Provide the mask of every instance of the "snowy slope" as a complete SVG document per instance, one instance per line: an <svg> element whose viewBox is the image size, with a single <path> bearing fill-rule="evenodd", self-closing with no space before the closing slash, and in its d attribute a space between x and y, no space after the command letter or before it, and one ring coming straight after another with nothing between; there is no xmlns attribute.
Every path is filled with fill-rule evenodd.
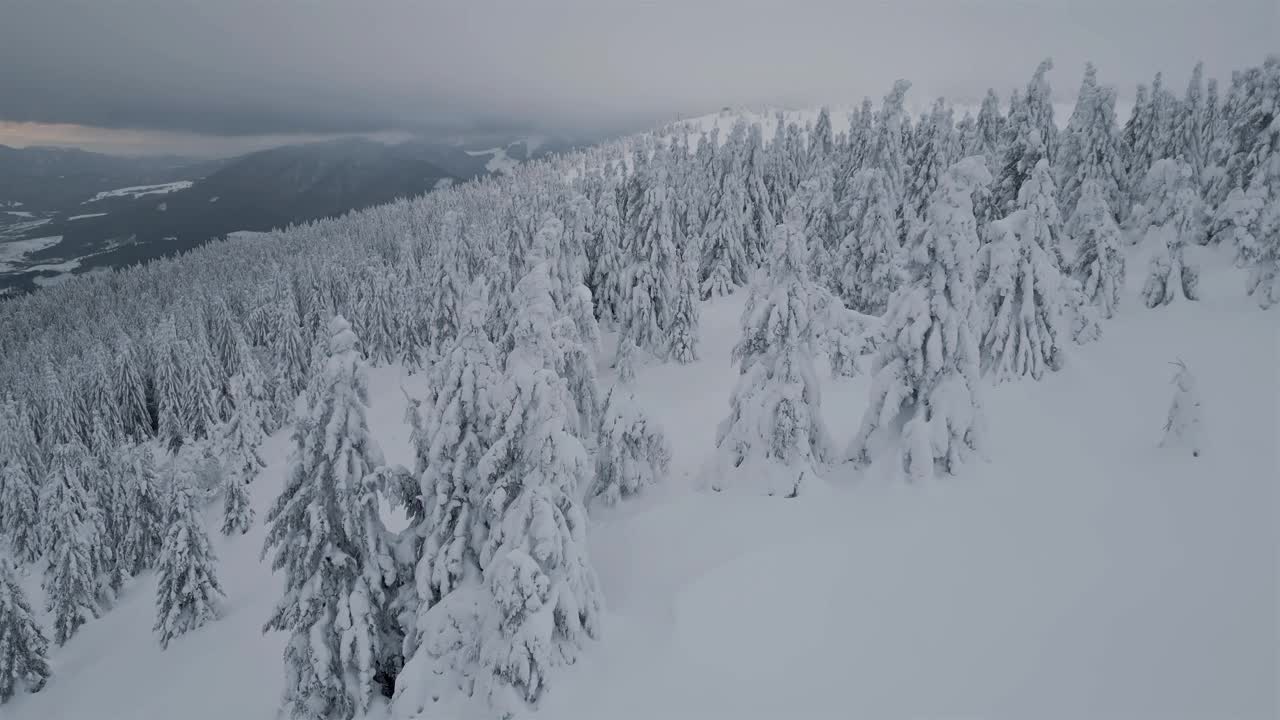
<svg viewBox="0 0 1280 720"><path fill-rule="evenodd" d="M989 461L972 463L957 477L908 486L880 466L861 478L837 467L822 492L792 500L705 493L696 482L735 378L728 352L736 338L741 296L703 305L702 361L690 366L659 365L638 369L637 398L666 428L675 454L671 478L647 497L594 515L590 549L609 603L604 635L581 663L560 675L538 716L546 720L706 718L965 717L998 718L1273 718L1277 716L1278 523L1280 344L1275 313L1260 312L1242 293L1240 273L1215 258L1203 281L1204 301L1147 311L1135 299L1146 264L1133 257L1127 304L1098 343L1078 350L1066 369L1042 381L1007 384L988 391ZM55 676L45 691L5 706L4 720L270 720L276 716L283 636L258 632L281 588L259 557L261 525L242 538L215 538L227 601L225 618L160 650L152 633L154 580L146 576L129 586L117 609L88 625L53 657ZM1171 393L1169 362L1177 356L1197 372L1204 400L1208 448L1199 459L1155 447ZM420 396L422 379L392 367L372 373L372 426L391 462L411 462L402 388ZM837 440L851 438L866 400L866 376L825 384L824 410ZM281 486L288 440L278 433L263 450L270 465L254 488L259 521Z"/></svg>

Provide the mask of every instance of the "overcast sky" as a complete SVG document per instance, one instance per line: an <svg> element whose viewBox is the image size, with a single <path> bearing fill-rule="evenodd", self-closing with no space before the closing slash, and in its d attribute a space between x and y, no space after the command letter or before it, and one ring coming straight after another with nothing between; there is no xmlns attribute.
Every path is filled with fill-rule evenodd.
<svg viewBox="0 0 1280 720"><path fill-rule="evenodd" d="M493 129L622 131L731 104L839 104L882 95L896 76L912 79L915 93L971 99L993 85L1004 99L1010 86L1023 83L1041 57L1053 56L1055 95L1072 97L1085 59L1097 63L1101 79L1126 94L1161 68L1175 85L1183 84L1195 59L1205 60L1207 73L1227 78L1231 69L1256 64L1280 46L1278 0L768 0L389 0L0 0L0 143L19 144L33 137L134 153L152 144L203 152L282 136Z"/></svg>

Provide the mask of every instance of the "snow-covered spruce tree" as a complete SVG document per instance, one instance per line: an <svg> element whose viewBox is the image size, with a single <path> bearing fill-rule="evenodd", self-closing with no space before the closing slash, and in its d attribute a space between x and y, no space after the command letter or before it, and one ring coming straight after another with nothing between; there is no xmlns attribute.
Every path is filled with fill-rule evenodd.
<svg viewBox="0 0 1280 720"><path fill-rule="evenodd" d="M236 374L230 381L230 390L233 406L232 417L222 426L219 441L219 452L224 468L223 524L221 530L224 535L244 534L252 524L254 512L251 506L248 488L265 464L257 451L265 437L260 406L250 393L244 377Z"/></svg>
<svg viewBox="0 0 1280 720"><path fill-rule="evenodd" d="M43 549L40 540L39 486L29 458L38 451L30 429L29 420L16 401L9 398L0 403L0 538L7 538L10 549L18 562L33 562Z"/></svg>
<svg viewBox="0 0 1280 720"><path fill-rule="evenodd" d="M769 203L770 199L764 176L766 162L760 125L753 122L746 131L745 142L738 147L744 154L742 165L745 175L745 195L748 219L747 228L747 244L746 249L748 263L753 266L760 264L768 253L768 235L775 222ZM684 229L680 223L681 235Z"/></svg>
<svg viewBox="0 0 1280 720"><path fill-rule="evenodd" d="M906 186L907 161L904 140L910 127L910 119L904 109L904 98L911 85L909 81L899 79L885 96L876 118L874 136L868 159L864 166L883 170L886 175L895 212L902 204ZM899 227L900 232L906 232L906 228Z"/></svg>
<svg viewBox="0 0 1280 720"><path fill-rule="evenodd" d="M476 281L468 291L456 340L437 364L435 396L421 410L416 426L418 490L424 506L417 533L422 539L414 573L419 599L417 631L409 638L411 645L430 655L436 646L435 639L418 639L436 627L424 616L467 577L469 570L479 571L477 539L483 535L483 513L478 503L485 494L477 470L481 456L489 449L496 429L495 403L499 401L500 379L496 349L483 330L489 300L483 281ZM422 678L402 675L401 684L417 684Z"/></svg>
<svg viewBox="0 0 1280 720"><path fill-rule="evenodd" d="M875 315L883 313L890 296L902 281L904 259L899 241L899 231L888 176L882 169L873 168L860 171L853 178L850 189L849 218L852 227L841 243L835 259L836 284L839 294L846 305L860 312Z"/></svg>
<svg viewBox="0 0 1280 720"><path fill-rule="evenodd" d="M601 198L598 213L597 240L599 251L592 284L596 290L595 305L601 321L612 324L616 321L625 298L623 291L624 272L627 262L623 241L623 230L616 197L616 190L606 190Z"/></svg>
<svg viewBox="0 0 1280 720"><path fill-rule="evenodd" d="M663 333L668 326L676 293L678 266L677 245L681 231L675 216L675 199L672 195L664 155L658 154L646 168L645 190L634 203L632 233L629 243L630 257L625 273L623 305L620 314L619 344L628 342L657 357L663 357L667 346Z"/></svg>
<svg viewBox="0 0 1280 720"><path fill-rule="evenodd" d="M662 428L637 405L633 393L615 386L606 398L595 451L595 476L587 494L589 499L613 506L620 500L637 494L661 480L667 473L671 457L671 452Z"/></svg>
<svg viewBox="0 0 1280 720"><path fill-rule="evenodd" d="M1194 457L1198 457L1202 448L1203 440L1201 401L1196 380L1186 365L1179 360L1176 364L1178 371L1172 381L1175 386L1175 393L1168 414L1160 447L1189 449Z"/></svg>
<svg viewBox="0 0 1280 720"><path fill-rule="evenodd" d="M1187 162L1191 170L1193 183L1198 189L1203 187L1204 173L1207 159L1206 149L1204 145L1205 104L1203 84L1203 62L1197 62L1193 69L1183 101L1175 106L1173 115L1171 157L1180 157Z"/></svg>
<svg viewBox="0 0 1280 720"><path fill-rule="evenodd" d="M1135 94L1133 108L1121 132L1121 142L1126 178L1125 185L1133 191L1137 191L1150 166L1159 157L1154 157L1155 132L1153 110L1147 86L1139 82Z"/></svg>
<svg viewBox="0 0 1280 720"><path fill-rule="evenodd" d="M398 666L399 644L386 639L394 623L388 611L387 571L395 571L384 531L369 510L367 477L382 463L382 454L367 430L367 371L357 346L358 340L345 319L336 315L328 324L329 344L323 371L312 379L307 389L308 407L294 425L292 465L283 491L270 511L264 554L275 547L272 569L285 572L285 593L263 629L286 631L290 636L284 652L286 675L283 705L293 717L349 719L367 711L378 681L386 687Z"/></svg>
<svg viewBox="0 0 1280 720"><path fill-rule="evenodd" d="M39 692L52 674L47 660L48 641L17 581L15 570L6 560L0 558L0 705L13 698L20 685L28 692Z"/></svg>
<svg viewBox="0 0 1280 720"><path fill-rule="evenodd" d="M39 492L35 479L27 468L24 459L18 456L11 456L0 461L0 516L3 520L3 529L15 558L22 562L33 562L41 552L38 521Z"/></svg>
<svg viewBox="0 0 1280 720"><path fill-rule="evenodd" d="M815 281L828 287L835 282L834 257L841 239L838 234L842 225L837 218L840 210L836 205L834 194L835 169L830 163L815 169L800 182L796 190L787 200L788 204L795 203L799 208L804 220L803 230L809 239L808 258L810 274ZM785 212L785 206L778 216L782 217Z"/></svg>
<svg viewBox="0 0 1280 720"><path fill-rule="evenodd" d="M116 460L123 474L125 490L125 505L129 508L128 519L120 552L121 561L133 576L153 566L158 558L166 529L164 505L150 448L144 444L128 444L121 447Z"/></svg>
<svg viewBox="0 0 1280 720"><path fill-rule="evenodd" d="M1052 59L1047 58L1040 62L1027 85L1022 100L1023 109L1030 121L1031 125L1038 133L1044 144L1046 156L1051 162L1055 161L1058 144L1058 129L1054 119L1054 113L1051 90L1047 75L1054 67Z"/></svg>
<svg viewBox="0 0 1280 720"><path fill-rule="evenodd" d="M911 205L913 217L922 217L927 210L929 200L945 170L956 160L957 145L953 114L943 98L938 98L929 114L923 115L915 130L916 137L909 168L905 202Z"/></svg>
<svg viewBox="0 0 1280 720"><path fill-rule="evenodd" d="M293 297L290 293L277 300L274 334L271 347L272 368L274 377L273 398L277 416L286 419L290 416L295 400L306 384L310 359L309 347L303 336L301 323Z"/></svg>
<svg viewBox="0 0 1280 720"><path fill-rule="evenodd" d="M1180 160L1163 159L1153 164L1142 185L1143 211L1140 227L1145 228L1146 242L1154 246L1143 294L1146 305L1151 308L1171 303L1180 297L1190 300L1198 300L1198 268L1184 260L1184 248L1188 242L1195 242L1202 235L1200 199L1191 181L1190 166Z"/></svg>
<svg viewBox="0 0 1280 720"><path fill-rule="evenodd" d="M925 478L937 469L954 474L966 457L980 447L983 422L979 392L979 351L970 319L975 293L974 261L979 246L971 198L974 190L992 180L980 157L967 157L951 167L935 195L922 230L910 249L909 270L913 280L894 294L887 311L876 361L869 403L848 454L860 466L868 465L879 451L885 435L893 432L900 418L904 419L900 449L902 465L911 478Z"/></svg>
<svg viewBox="0 0 1280 720"><path fill-rule="evenodd" d="M161 647L165 649L173 638L203 626L219 616L218 598L225 596L214 572L216 559L205 530L199 505L192 497L193 492L190 487L180 484L170 489L169 527L166 533L157 565L156 620L153 630L158 634Z"/></svg>
<svg viewBox="0 0 1280 720"><path fill-rule="evenodd" d="M1254 233L1264 205L1265 187L1252 186L1248 193L1238 187L1231 190L1224 201L1216 210L1210 235L1215 240L1227 244L1234 250L1235 264L1239 267L1249 267L1258 259L1261 249Z"/></svg>
<svg viewBox="0 0 1280 720"><path fill-rule="evenodd" d="M1065 306L1062 291L1063 279L1052 260L1041 245L1044 227L1026 210L1019 210L1008 217L989 224L990 240L980 250L978 275L977 312L983 321L980 345L982 370L998 383L1028 375L1037 380L1047 371L1061 368L1065 346Z"/></svg>
<svg viewBox="0 0 1280 720"><path fill-rule="evenodd" d="M1086 71L1069 124L1060 139L1059 153L1056 161L1057 185L1060 189L1059 204L1063 215L1068 217L1073 213L1082 193L1084 184L1091 181L1097 183L1108 208L1118 209L1124 204L1127 180L1122 154L1120 135L1115 116L1115 93L1113 89L1098 86L1094 65L1086 64Z"/></svg>
<svg viewBox="0 0 1280 720"><path fill-rule="evenodd" d="M678 274L674 300L671 307L670 324L667 330L667 357L678 363L687 364L698 360L699 309L700 289L698 283L698 260L701 250L701 239L695 236L686 238L678 252Z"/></svg>
<svg viewBox="0 0 1280 720"><path fill-rule="evenodd" d="M362 293L358 307L361 333L364 338L363 346L368 359L375 364L390 363L397 355L395 346L400 333L396 323L397 313L394 304L394 289L391 282L392 270L384 265L373 264L365 269Z"/></svg>
<svg viewBox="0 0 1280 720"><path fill-rule="evenodd" d="M809 156L808 163L811 168L822 164L834 152L835 144L829 108L824 105L820 110L809 137Z"/></svg>
<svg viewBox="0 0 1280 720"><path fill-rule="evenodd" d="M526 258L528 264L545 263L548 288L552 296L557 318L552 328L558 349L555 370L567 382L575 410L574 425L578 436L584 439L593 435L598 419L600 400L596 372L596 359L600 344L599 328L595 318L591 294L584 281L585 261L579 238L570 243L566 240L573 234L565 232L563 222L548 214L543 220Z"/></svg>
<svg viewBox="0 0 1280 720"><path fill-rule="evenodd" d="M736 489L792 497L822 478L821 465L831 458L831 441L820 411L821 398L813 363L814 349L813 304L820 291L808 278L805 240L798 211L793 206L784 222L776 227L768 277L759 275L742 318L742 336L732 352L741 373L730 399L730 411L717 430L717 461L711 471L710 485L714 490Z"/></svg>
<svg viewBox="0 0 1280 720"><path fill-rule="evenodd" d="M121 333L116 336L113 385L123 433L137 437L148 437L153 431L150 414L147 403L146 386L143 363L129 337Z"/></svg>
<svg viewBox="0 0 1280 720"><path fill-rule="evenodd" d="M39 433L39 443L41 452L46 458L52 454L58 445L79 440L71 401L64 388L64 384L54 370L51 364L46 363L42 369L41 386L38 395L39 403L35 410L38 420L34 425Z"/></svg>
<svg viewBox="0 0 1280 720"><path fill-rule="evenodd" d="M1098 181L1088 180L1083 183L1075 210L1064 229L1077 248L1076 258L1070 269L1072 277L1080 284L1086 299L1095 306L1103 318L1112 318L1116 312L1125 280L1125 260L1121 250L1122 236L1106 200L1104 188Z"/></svg>
<svg viewBox="0 0 1280 720"><path fill-rule="evenodd" d="M980 109L970 133L965 137L962 146L964 156L980 155L984 157L989 168L998 167L1001 154L1001 148L1005 119L1001 113L998 97L993 89L988 89L983 99Z"/></svg>
<svg viewBox="0 0 1280 720"><path fill-rule="evenodd" d="M1272 115L1272 121L1257 147L1261 156L1248 192L1256 197L1262 198L1262 208L1258 218L1255 240L1257 250L1250 268L1247 289L1264 309L1280 304L1280 111ZM1280 59L1272 68L1274 97L1280 100Z"/></svg>
<svg viewBox="0 0 1280 720"><path fill-rule="evenodd" d="M514 349L507 358L495 441L479 462L479 476L487 491L483 501L488 535L484 538L479 560L484 577L482 627L478 629L476 692L488 698L492 711L506 718L538 702L549 687L551 669L577 660L587 639L595 636L601 610L600 591L585 548L585 514L579 500L588 473L585 449L570 430L571 410L564 381L555 374L551 328L554 309L538 265L517 285L516 306L520 309L514 331Z"/></svg>
<svg viewBox="0 0 1280 720"><path fill-rule="evenodd" d="M746 233L747 215L744 173L738 154L731 145L726 145L715 154L718 186L707 223L701 270L701 294L704 299L730 294L736 286L745 284L747 277Z"/></svg>
<svg viewBox="0 0 1280 720"><path fill-rule="evenodd" d="M101 511L90 504L90 496L84 484L90 462L87 451L79 444L62 444L55 448L50 464L50 472L42 492L41 507L47 515L48 524L44 534L46 545L45 556L48 562L43 583L47 608L53 618L54 642L62 646L81 626L98 613L97 597L98 553L102 535Z"/></svg>

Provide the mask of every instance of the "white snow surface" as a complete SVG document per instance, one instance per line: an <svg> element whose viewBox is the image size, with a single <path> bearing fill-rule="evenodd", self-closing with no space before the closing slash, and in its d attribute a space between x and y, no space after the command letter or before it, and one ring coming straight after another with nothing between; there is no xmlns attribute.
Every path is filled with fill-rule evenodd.
<svg viewBox="0 0 1280 720"><path fill-rule="evenodd" d="M29 211L4 211L6 214L22 218L32 218L33 214Z"/></svg>
<svg viewBox="0 0 1280 720"><path fill-rule="evenodd" d="M16 240L0 243L0 272L12 269L29 255L54 246L61 242L63 236L57 235L30 239Z"/></svg>
<svg viewBox="0 0 1280 720"><path fill-rule="evenodd" d="M150 185L134 186L99 192L93 197L81 204L91 203L108 198L129 196L135 198L147 195L165 194L189 188L193 185L193 181L184 180L169 183Z"/></svg>
<svg viewBox="0 0 1280 720"><path fill-rule="evenodd" d="M736 372L729 363L744 293L703 305L701 362L638 367L634 396L666 429L673 451L672 476L647 494L611 510L593 511L590 551L609 603L601 640L588 647L582 662L557 674L537 717L544 720L898 718L982 718L1271 719L1278 716L1278 552L1280 345L1275 318L1243 295L1241 274L1215 255L1205 267L1202 301L1146 310L1135 295L1143 273L1132 273L1119 316L1105 324L1102 341L1075 350L1066 368L1043 379L986 386L989 461L973 461L958 475L907 485L892 467L874 466L862 476L836 466L823 489L794 500L705 492L693 480L712 451ZM218 505L207 510L227 599L220 620L160 648L153 633L155 577L142 576L126 587L116 609L87 625L52 657L54 676L43 692L17 698L0 713L7 720L274 720L283 680L282 635L259 632L282 587L260 556L264 517L285 476L288 433L280 432L262 448L268 466L253 488L258 521L248 535L229 539L216 534ZM372 371L370 424L390 462L411 463L403 393L421 397L423 378L387 366ZM1171 361L1178 357L1197 370L1206 442L1202 456L1156 447L1173 392ZM823 410L838 443L852 437L866 402L868 377L824 382ZM34 607L43 605L34 573L27 582ZM432 718L479 718L441 711Z"/></svg>
<svg viewBox="0 0 1280 720"><path fill-rule="evenodd" d="M71 216L65 219L69 221L96 217L106 216L109 213L89 213L87 214L82 214Z"/></svg>
<svg viewBox="0 0 1280 720"><path fill-rule="evenodd" d="M519 161L509 156L505 148L499 147L496 147L485 150L475 151L465 151L469 156L478 157L488 155L492 157L486 162L485 169L492 173L509 174L519 163Z"/></svg>

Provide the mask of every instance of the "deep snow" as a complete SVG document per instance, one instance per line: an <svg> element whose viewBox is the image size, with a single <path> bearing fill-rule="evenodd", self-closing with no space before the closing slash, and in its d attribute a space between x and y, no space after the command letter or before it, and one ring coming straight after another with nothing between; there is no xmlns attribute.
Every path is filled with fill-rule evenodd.
<svg viewBox="0 0 1280 720"><path fill-rule="evenodd" d="M836 466L823 489L794 500L705 492L697 482L735 378L728 351L736 339L742 294L702 305L701 361L689 366L657 365L638 368L636 399L665 426L673 451L672 476L648 495L593 515L590 549L609 604L603 638L557 678L538 716L544 720L969 717L992 718L1274 718L1278 716L1279 498L1280 320L1242 295L1243 275L1214 256L1202 282L1204 301L1148 310L1135 297L1147 269L1141 251L1130 258L1126 303L1096 344L1077 349L1062 372L987 389L988 461L972 461L960 475L908 485L883 465L861 476ZM259 556L263 533L258 523L245 537L215 537L219 577L228 595L223 619L160 649L152 632L155 579L148 575L129 584L115 611L91 623L52 657L55 675L43 692L18 698L0 712L6 720L260 720L275 719L282 678L282 635L259 632L282 586ZM1157 447L1172 391L1173 359L1185 360L1201 383L1207 444L1201 457ZM393 367L373 371L371 425L391 462L411 462L402 388L420 396L422 378ZM838 442L852 437L866 400L866 375L824 384L824 412ZM254 487L259 523L284 478L288 435L279 432L263 449L269 465ZM217 507L209 507L209 529L216 534ZM42 604L32 575L33 604Z"/></svg>

